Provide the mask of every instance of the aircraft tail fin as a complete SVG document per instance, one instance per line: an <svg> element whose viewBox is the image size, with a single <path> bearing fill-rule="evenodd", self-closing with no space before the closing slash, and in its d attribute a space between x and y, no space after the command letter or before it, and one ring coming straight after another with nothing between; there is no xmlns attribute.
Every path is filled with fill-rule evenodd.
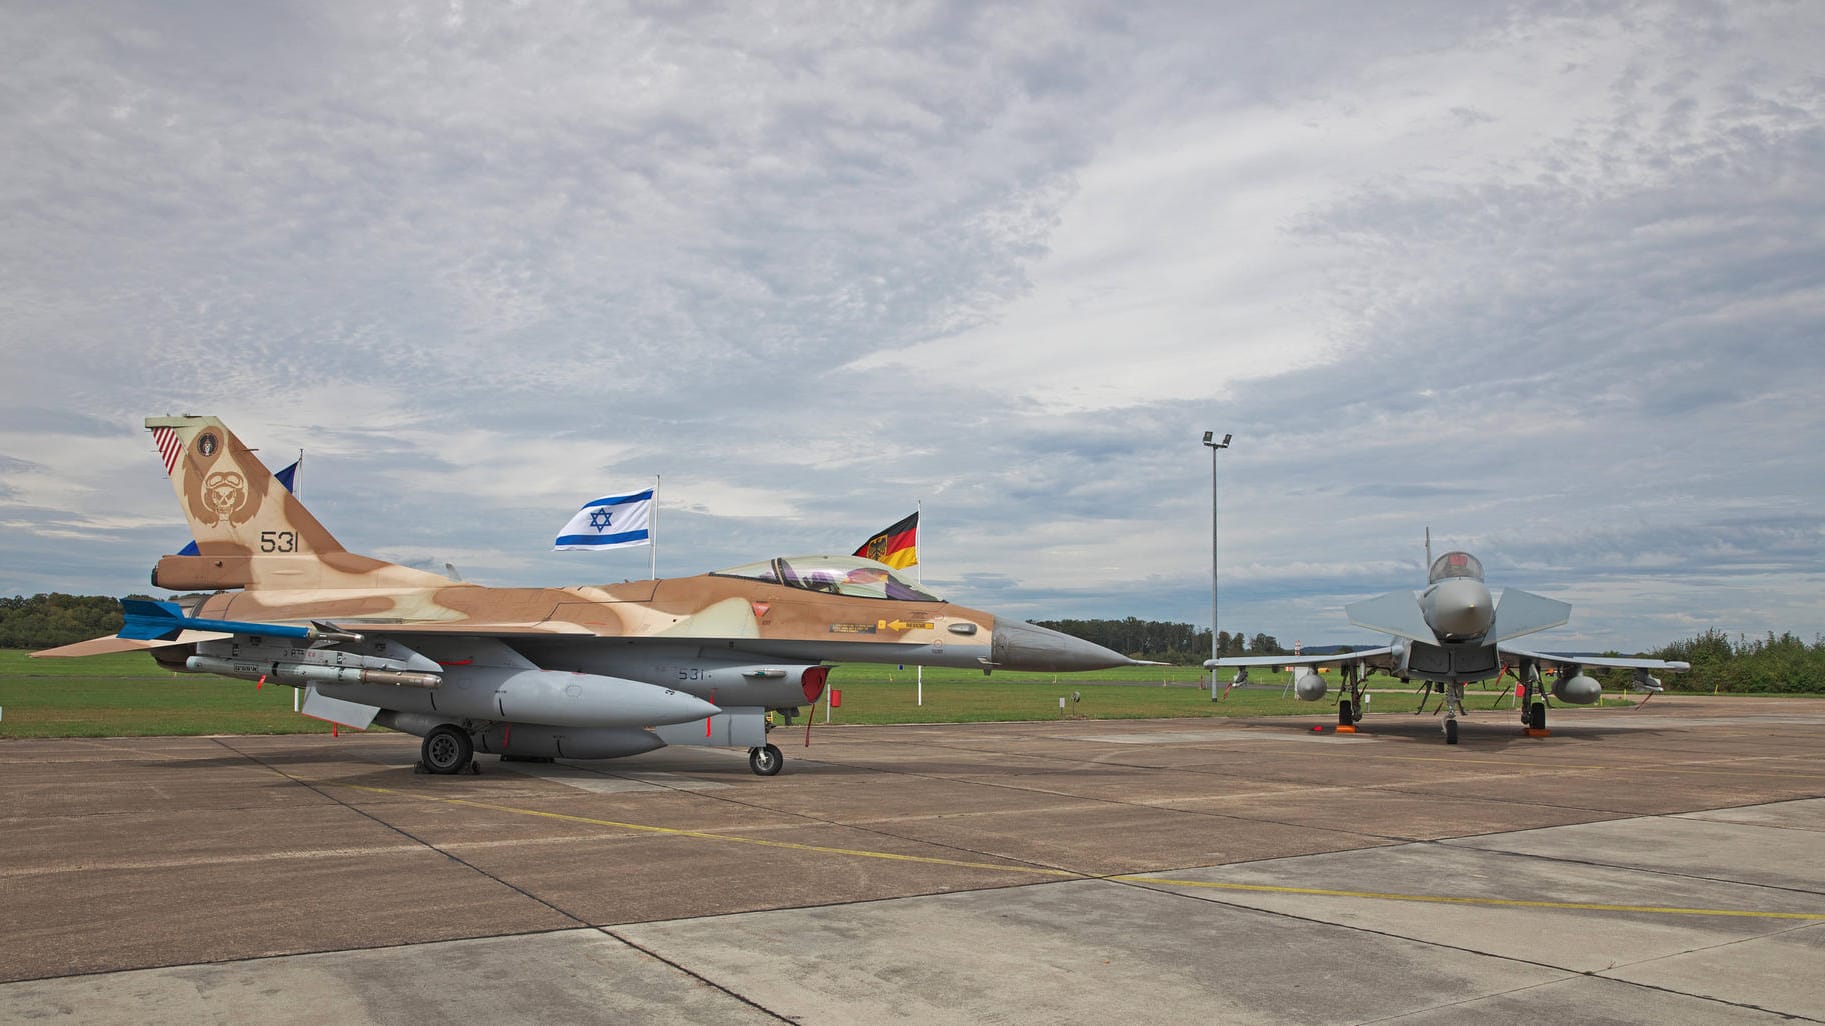
<svg viewBox="0 0 1825 1026"><path fill-rule="evenodd" d="M1571 609L1570 604L1514 588L1505 588L1497 604L1494 622L1488 637L1498 642L1564 625L1568 622Z"/></svg>
<svg viewBox="0 0 1825 1026"><path fill-rule="evenodd" d="M1346 605L1346 614L1353 625L1396 636L1435 645L1440 642L1424 618L1417 600L1411 591L1398 591Z"/></svg>
<svg viewBox="0 0 1825 1026"><path fill-rule="evenodd" d="M196 555L171 555L161 559L152 579L155 586L175 590L337 588L341 587L426 586L449 583L440 576L348 553L271 471L216 417L148 417L147 422L197 546Z"/></svg>

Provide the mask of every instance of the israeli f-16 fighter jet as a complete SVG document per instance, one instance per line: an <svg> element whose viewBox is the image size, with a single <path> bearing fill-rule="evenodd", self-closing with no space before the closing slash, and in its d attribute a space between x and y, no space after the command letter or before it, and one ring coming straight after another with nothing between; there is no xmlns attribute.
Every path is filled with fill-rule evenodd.
<svg viewBox="0 0 1825 1026"><path fill-rule="evenodd" d="M1294 694L1301 701L1322 701L1329 688L1316 666L1340 666L1339 726L1353 729L1364 713L1364 679L1377 671L1405 682L1425 681L1427 696L1435 686L1443 692L1442 727L1446 744L1459 743L1458 716L1464 712L1463 685L1514 673L1521 689L1521 723L1530 734L1545 736L1547 703L1542 671L1556 674L1549 690L1552 697L1569 704L1588 705L1602 699L1602 684L1582 671L1587 667L1633 669L1635 689L1652 693L1663 689L1650 670L1685 671L1690 664L1663 660L1562 655L1527 650L1508 644L1512 639L1567 624L1571 605L1514 588L1504 588L1499 603L1492 601L1479 560L1468 552L1450 551L1432 561L1428 531L1428 586L1421 592L1398 591L1345 606L1351 624L1392 635L1387 646L1325 655L1227 657L1205 661L1205 668L1237 667L1234 684L1246 684L1248 667L1292 667Z"/></svg>
<svg viewBox="0 0 1825 1026"><path fill-rule="evenodd" d="M692 577L561 588L486 587L348 552L217 418L185 416L146 420L197 544L197 555L165 555L153 569L153 585L174 591L212 592L186 609L173 602L125 600L123 628L117 635L36 653L64 657L143 649L168 668L303 688L303 713L362 730L375 723L422 737L422 766L444 775L470 768L477 751L519 758L610 759L683 744L747 747L751 770L766 777L778 773L784 760L766 731L821 696L832 661L1073 672L1135 663L1124 655L1058 632L943 601L912 585L883 564L850 555L776 558Z"/></svg>

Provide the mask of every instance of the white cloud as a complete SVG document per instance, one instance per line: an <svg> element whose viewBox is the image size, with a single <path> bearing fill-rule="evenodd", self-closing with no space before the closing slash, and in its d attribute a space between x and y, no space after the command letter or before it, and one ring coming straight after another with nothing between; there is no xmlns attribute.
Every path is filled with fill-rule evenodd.
<svg viewBox="0 0 1825 1026"><path fill-rule="evenodd" d="M1317 643L1340 631L1342 600L1417 583L1421 530L1474 547L1514 584L1577 598L1576 632L1649 644L1709 623L1816 632L1820 339L1825 303L1825 100L1812 51L1825 16L1805 4L1463 5L894 5L843 9L399 4L24 9L0 45L0 141L12 157L0 184L0 519L0 591L131 590L182 530L138 423L149 412L217 413L276 465L305 447L304 495L346 545L508 584L644 574L645 556L583 564L546 553L552 528L585 495L664 474L669 503L661 572L701 570L779 552L847 548L925 500L934 583L957 598L1023 614L1208 618L1209 456L1195 441L1206 427L1237 435L1222 461L1224 622Z"/></svg>

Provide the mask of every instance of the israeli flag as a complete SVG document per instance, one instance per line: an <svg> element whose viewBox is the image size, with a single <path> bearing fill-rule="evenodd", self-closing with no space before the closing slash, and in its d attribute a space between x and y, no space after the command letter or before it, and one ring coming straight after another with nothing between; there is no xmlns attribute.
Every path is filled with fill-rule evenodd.
<svg viewBox="0 0 1825 1026"><path fill-rule="evenodd" d="M586 503L568 522L555 540L554 550L579 549L607 549L651 544L650 523L654 494L652 488L638 493L598 498Z"/></svg>

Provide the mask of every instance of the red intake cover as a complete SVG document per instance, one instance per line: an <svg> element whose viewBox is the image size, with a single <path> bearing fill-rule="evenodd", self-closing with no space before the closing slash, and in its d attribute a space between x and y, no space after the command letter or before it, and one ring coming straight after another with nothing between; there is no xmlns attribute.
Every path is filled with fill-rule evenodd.
<svg viewBox="0 0 1825 1026"><path fill-rule="evenodd" d="M806 668L802 677L802 689L808 701L812 703L816 702L823 692L830 667L820 665Z"/></svg>

